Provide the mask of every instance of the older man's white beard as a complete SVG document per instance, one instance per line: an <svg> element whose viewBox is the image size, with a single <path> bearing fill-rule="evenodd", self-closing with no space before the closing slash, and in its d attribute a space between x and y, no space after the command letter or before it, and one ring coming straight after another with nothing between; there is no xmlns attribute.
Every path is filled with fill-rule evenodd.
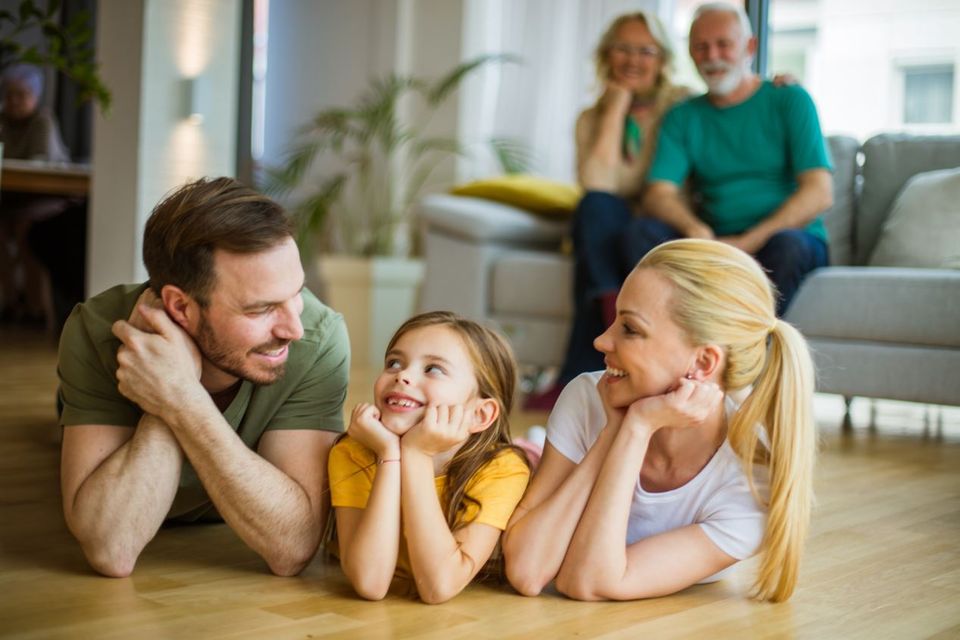
<svg viewBox="0 0 960 640"><path fill-rule="evenodd" d="M738 64L733 64L721 61L705 63L698 68L698 72L707 84L709 93L722 97L727 96L738 88L747 72L748 61ZM724 72L722 76L710 76L709 74L716 71Z"/></svg>

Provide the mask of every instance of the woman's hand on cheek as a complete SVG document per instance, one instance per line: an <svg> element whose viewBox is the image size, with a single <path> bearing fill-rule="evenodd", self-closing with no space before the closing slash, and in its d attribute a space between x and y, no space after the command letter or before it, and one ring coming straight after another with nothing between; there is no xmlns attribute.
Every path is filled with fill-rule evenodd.
<svg viewBox="0 0 960 640"><path fill-rule="evenodd" d="M624 419L624 425L634 429L646 429L652 432L665 427L679 428L696 427L702 425L711 414L717 409L722 402L724 395L719 386L712 382L703 382L682 378L674 389L666 393L641 399L630 405Z"/></svg>
<svg viewBox="0 0 960 640"><path fill-rule="evenodd" d="M399 437L384 426L380 419L382 415L376 406L366 403L359 403L353 410L347 434L368 448L376 454L379 460L394 459L399 456Z"/></svg>
<svg viewBox="0 0 960 640"><path fill-rule="evenodd" d="M611 403L611 386L607 383L606 374L600 378L597 384L598 393L601 399L606 419L606 427L615 430L619 428L623 421L625 414L625 409L613 407Z"/></svg>
<svg viewBox="0 0 960 640"><path fill-rule="evenodd" d="M611 109L624 114L629 110L633 96L632 91L624 85L614 80L610 79L606 84L605 89L600 101L602 110Z"/></svg>
<svg viewBox="0 0 960 640"><path fill-rule="evenodd" d="M402 438L402 444L406 447L410 447L432 457L447 451L465 441L470 434L469 429L473 418L472 413L466 405L431 405L426 408L423 419L406 433Z"/></svg>

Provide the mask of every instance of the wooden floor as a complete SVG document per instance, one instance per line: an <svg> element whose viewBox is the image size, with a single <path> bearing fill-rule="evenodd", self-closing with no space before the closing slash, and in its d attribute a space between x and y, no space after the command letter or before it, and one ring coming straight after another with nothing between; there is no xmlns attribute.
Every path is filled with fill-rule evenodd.
<svg viewBox="0 0 960 640"><path fill-rule="evenodd" d="M526 599L501 586L473 586L449 603L431 607L399 595L374 604L356 599L336 565L320 557L297 579L268 576L264 564L223 525L163 529L147 548L131 579L108 579L93 575L64 526L59 506L58 465L59 434L54 412L55 350L40 334L0 328L0 638L490 638L643 637L960 638L960 410L891 403L878 403L874 428L869 428L870 402L855 402L852 432L840 430L840 400L834 397L818 397L817 408L823 443L817 482L819 504L798 592L788 604L757 604L743 597L750 571L731 581L691 589L671 597L635 603L577 603L552 594ZM350 388L353 400L367 396L369 372ZM517 431L544 419L543 415L519 414L514 424Z"/></svg>

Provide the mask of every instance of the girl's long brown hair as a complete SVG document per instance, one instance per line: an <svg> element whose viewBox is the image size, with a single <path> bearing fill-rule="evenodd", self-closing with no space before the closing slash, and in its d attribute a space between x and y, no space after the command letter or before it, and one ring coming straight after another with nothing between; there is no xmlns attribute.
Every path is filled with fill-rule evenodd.
<svg viewBox="0 0 960 640"><path fill-rule="evenodd" d="M511 450L526 463L525 454L511 443L509 420L517 377L517 366L512 350L504 338L480 324L447 311L433 311L414 316L399 327L385 349L388 353L403 335L413 330L431 326L445 326L460 336L471 359L476 377L479 397L496 401L500 410L494 424L482 431L471 435L448 463L443 501L444 514L452 531L470 524L463 516L470 504L479 505L478 501L468 494L467 489L473 476L485 465L498 456Z"/></svg>

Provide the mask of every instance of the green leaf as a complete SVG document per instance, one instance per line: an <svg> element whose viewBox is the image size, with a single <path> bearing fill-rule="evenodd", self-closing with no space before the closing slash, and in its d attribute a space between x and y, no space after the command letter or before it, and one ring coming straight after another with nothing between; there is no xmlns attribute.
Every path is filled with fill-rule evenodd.
<svg viewBox="0 0 960 640"><path fill-rule="evenodd" d="M489 142L503 171L508 174L529 173L533 163L533 157L528 145L522 141L515 139L494 137Z"/></svg>
<svg viewBox="0 0 960 640"><path fill-rule="evenodd" d="M19 6L19 19L22 24L30 20L35 11L35 8L32 0L22 0Z"/></svg>
<svg viewBox="0 0 960 640"><path fill-rule="evenodd" d="M458 65L433 85L429 89L426 95L428 102L434 106L441 104L457 89L465 77L484 65L494 62L504 63L509 62L520 62L520 58L513 54L486 54L465 62Z"/></svg>

